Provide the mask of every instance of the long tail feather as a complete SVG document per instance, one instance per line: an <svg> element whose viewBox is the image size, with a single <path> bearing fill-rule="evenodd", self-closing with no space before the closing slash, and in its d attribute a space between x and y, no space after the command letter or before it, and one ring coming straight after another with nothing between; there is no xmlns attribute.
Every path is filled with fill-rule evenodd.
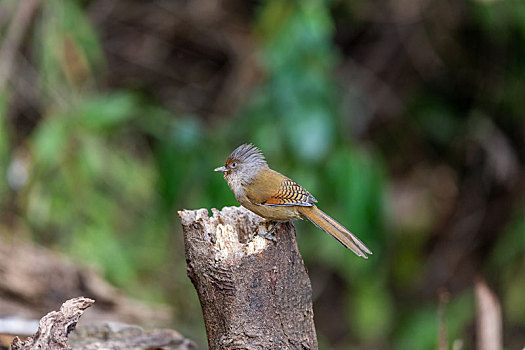
<svg viewBox="0 0 525 350"><path fill-rule="evenodd" d="M358 238L339 223L315 206L299 207L299 212L310 221L327 233L339 241L339 242L359 256L364 258L368 258L367 254L373 254Z"/></svg>

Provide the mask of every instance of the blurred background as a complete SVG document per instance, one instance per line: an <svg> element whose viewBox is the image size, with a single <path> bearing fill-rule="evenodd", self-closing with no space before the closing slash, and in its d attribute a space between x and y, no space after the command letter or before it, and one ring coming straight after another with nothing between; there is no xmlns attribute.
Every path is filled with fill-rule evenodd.
<svg viewBox="0 0 525 350"><path fill-rule="evenodd" d="M178 1L84 0L0 0L0 238L10 251L23 244L33 244L99 273L127 297L151 303L168 314L162 324L177 329L206 349L206 338L198 298L186 274L182 233L176 210L238 205L223 177L213 172L240 143L252 142L262 149L270 165L307 188L319 201L321 208L356 233L375 253L369 260L359 259L309 223L296 222L297 238L313 284L315 320L321 349L475 349L478 320L483 301L476 297L476 286L487 284L501 309L505 349L518 349L525 345L525 2L508 0L380 0L284 1L208 0ZM0 284L0 299L28 303L14 292L5 277ZM19 271L18 260L3 257L0 272ZM58 306L64 301L58 291L41 290L38 295L52 295ZM18 254L25 262L33 260L31 251ZM28 304L35 308L41 300L34 296Z"/></svg>

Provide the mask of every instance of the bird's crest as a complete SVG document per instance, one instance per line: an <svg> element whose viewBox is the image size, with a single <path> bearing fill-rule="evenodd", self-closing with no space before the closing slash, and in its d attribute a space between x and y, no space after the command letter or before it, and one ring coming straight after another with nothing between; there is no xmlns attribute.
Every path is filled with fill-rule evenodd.
<svg viewBox="0 0 525 350"><path fill-rule="evenodd" d="M242 144L233 151L229 156L226 162L227 164L230 162L235 161L243 163L266 163L264 156L258 148L252 144Z"/></svg>

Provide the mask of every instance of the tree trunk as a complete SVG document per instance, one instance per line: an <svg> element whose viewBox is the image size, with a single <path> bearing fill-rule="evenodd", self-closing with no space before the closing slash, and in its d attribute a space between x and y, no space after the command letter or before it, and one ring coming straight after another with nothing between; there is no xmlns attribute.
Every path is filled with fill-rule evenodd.
<svg viewBox="0 0 525 350"><path fill-rule="evenodd" d="M258 216L241 207L226 207L221 211L212 208L213 216L209 218L207 209L179 211L183 226L188 275L196 288L202 307L208 340L209 349L318 349L313 317L311 285L302 259L298 251L293 223L282 223L277 226L275 242L258 236L257 232L264 233L269 229Z"/></svg>

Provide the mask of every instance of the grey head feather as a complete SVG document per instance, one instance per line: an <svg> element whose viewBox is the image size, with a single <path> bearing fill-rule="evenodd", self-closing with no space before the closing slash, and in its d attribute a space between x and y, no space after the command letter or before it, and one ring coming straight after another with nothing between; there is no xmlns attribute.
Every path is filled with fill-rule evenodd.
<svg viewBox="0 0 525 350"><path fill-rule="evenodd" d="M238 147L230 154L229 159L236 160L241 163L253 165L259 165L266 164L265 158L261 152L257 147L252 144L243 144Z"/></svg>
<svg viewBox="0 0 525 350"><path fill-rule="evenodd" d="M236 197L241 196L244 192L243 186L250 184L261 170L269 168L260 150L252 144L243 144L234 150L227 159L226 164L234 162L238 162L237 168L233 169L229 174L225 173L225 177L227 180L230 187L235 193Z"/></svg>

